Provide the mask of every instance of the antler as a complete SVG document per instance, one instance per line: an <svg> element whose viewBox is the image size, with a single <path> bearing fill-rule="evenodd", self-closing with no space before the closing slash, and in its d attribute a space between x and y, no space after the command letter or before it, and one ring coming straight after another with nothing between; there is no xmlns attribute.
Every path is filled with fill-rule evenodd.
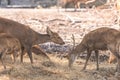
<svg viewBox="0 0 120 80"><path fill-rule="evenodd" d="M73 41L73 50L75 47L75 38L73 34L72 33L72 37L71 37Z"/></svg>

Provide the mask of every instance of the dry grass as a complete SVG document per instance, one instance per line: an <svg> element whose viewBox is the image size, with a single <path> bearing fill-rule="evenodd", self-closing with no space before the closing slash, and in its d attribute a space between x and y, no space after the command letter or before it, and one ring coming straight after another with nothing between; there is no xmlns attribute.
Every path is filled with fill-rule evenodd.
<svg viewBox="0 0 120 80"><path fill-rule="evenodd" d="M0 68L0 79L3 80L3 79L6 80L57 80L55 79L60 80L104 80L104 78L108 78L106 79L110 80L114 78L114 80L118 80L117 79L114 75L115 75L115 64L101 63L100 64L100 70L98 71L95 70L96 68L95 62L89 62L88 67L86 71L81 71L84 64L84 61L86 60L79 59L75 61L77 62L75 62L73 67L71 68L73 69L69 69L67 65L68 65L68 60L64 58L62 61L60 58L56 58L56 56L50 55L49 56L51 59L51 61L49 61L40 56L38 56L34 55L34 64L31 65L30 61L29 63L29 59L26 55L24 58L24 62L23 64L19 63L19 58L17 62L18 63L13 64L9 61L11 61L8 57L6 61L7 66L7 70L4 70L2 66Z"/></svg>

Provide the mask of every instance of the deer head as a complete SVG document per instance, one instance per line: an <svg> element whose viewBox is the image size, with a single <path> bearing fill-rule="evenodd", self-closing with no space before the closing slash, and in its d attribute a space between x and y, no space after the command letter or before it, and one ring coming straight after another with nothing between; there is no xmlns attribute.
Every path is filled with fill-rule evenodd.
<svg viewBox="0 0 120 80"><path fill-rule="evenodd" d="M71 49L69 55L68 53L68 58L69 64L67 65L71 68L72 65L75 60L76 56L75 52L76 54L75 49L75 38L73 34L72 33L72 37L71 37L73 41L73 48Z"/></svg>
<svg viewBox="0 0 120 80"><path fill-rule="evenodd" d="M73 50L69 53L68 58L68 63L69 61L68 66L70 68L71 68L74 61L75 61L76 55L75 53L74 55L74 50Z"/></svg>
<svg viewBox="0 0 120 80"><path fill-rule="evenodd" d="M51 31L49 27L48 26L46 31L47 33L50 37L52 41L53 42L57 44L64 45L62 44L66 44L65 43L59 35L58 33L54 32Z"/></svg>

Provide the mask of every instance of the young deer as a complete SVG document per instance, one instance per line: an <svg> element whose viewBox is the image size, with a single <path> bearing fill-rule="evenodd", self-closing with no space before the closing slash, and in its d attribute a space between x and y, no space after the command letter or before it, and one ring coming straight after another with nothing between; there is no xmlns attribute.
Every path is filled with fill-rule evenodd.
<svg viewBox="0 0 120 80"><path fill-rule="evenodd" d="M32 52L33 52L37 55L41 55L45 58L49 60L50 60L49 56L41 49L42 48L37 45L34 45L32 48Z"/></svg>
<svg viewBox="0 0 120 80"><path fill-rule="evenodd" d="M87 51L87 55L85 64L83 68L83 70L85 70L87 65L87 63L91 55L91 52L94 51L95 51L95 53L97 64L97 71L99 68L98 59L98 55L99 51L97 50L109 50L116 56L117 60L117 71L120 72L120 56L119 51L120 45L119 47L120 43L120 32L117 30L112 28L102 27L103 28L99 28L90 32L84 36L84 37L80 44L78 45L70 52L69 57L69 67L71 67L77 55L81 54L80 53L85 51L86 49Z"/></svg>
<svg viewBox="0 0 120 80"><path fill-rule="evenodd" d="M48 42L53 42L57 44L61 44L59 45L65 44L65 43L62 39L58 34L58 33L51 31L47 26L47 31L46 29L47 34L41 34L35 31L28 26L22 24L12 20L3 18L0 17L0 33L7 33L15 37L16 38L20 41L22 53L21 54L21 62L23 62L23 55L26 49L26 51L30 59L31 63L33 63L32 54L32 46L34 45L43 43Z"/></svg>
<svg viewBox="0 0 120 80"><path fill-rule="evenodd" d="M4 58L6 54L12 54L13 55L14 63L16 60L16 56L20 54L21 52L21 47L20 43L18 39L13 37L14 36L9 35L5 33L0 33L0 59L5 69L6 69L6 67L3 61L3 57Z"/></svg>

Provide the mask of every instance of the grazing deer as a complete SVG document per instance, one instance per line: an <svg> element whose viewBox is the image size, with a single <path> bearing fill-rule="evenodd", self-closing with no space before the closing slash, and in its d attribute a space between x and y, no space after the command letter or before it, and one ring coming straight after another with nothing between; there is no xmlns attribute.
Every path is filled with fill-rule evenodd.
<svg viewBox="0 0 120 80"><path fill-rule="evenodd" d="M20 41L22 53L21 54L21 62L23 62L23 55L25 51L26 51L30 59L31 63L33 63L32 54L32 50L31 50L33 45L39 44L47 42L53 42L57 44L61 44L59 45L65 44L65 43L62 39L58 34L58 33L51 31L47 26L47 34L41 34L35 31L28 26L25 25L9 19L3 18L0 17L0 33L6 33L11 35L18 39Z"/></svg>
<svg viewBox="0 0 120 80"><path fill-rule="evenodd" d="M0 59L5 69L6 69L6 67L3 61L4 56L7 54L13 54L14 62L17 60L15 59L18 54L21 53L21 47L20 43L18 39L13 37L14 36L9 35L5 33L0 33Z"/></svg>
<svg viewBox="0 0 120 80"><path fill-rule="evenodd" d="M102 27L103 28L99 28L90 32L84 36L84 37L80 44L75 47L70 53L69 56L69 67L71 67L77 55L81 54L80 53L85 51L86 49L87 51L87 55L85 64L83 68L83 70L85 70L87 65L87 63L91 55L91 52L94 51L95 51L95 53L97 64L97 70L99 69L98 58L99 54L98 56L99 51L97 50L109 50L116 56L117 60L117 71L120 72L120 56L119 52L120 44L120 32L117 30L112 28Z"/></svg>
<svg viewBox="0 0 120 80"><path fill-rule="evenodd" d="M40 55L45 56L43 57L47 59L50 60L49 56L37 45L34 45L32 48L32 53L33 51L36 55Z"/></svg>
<svg viewBox="0 0 120 80"><path fill-rule="evenodd" d="M76 12L76 9L80 7L80 3L87 3L95 1L96 0L58 0L58 5L57 3L58 6L61 5L65 7L66 7L67 4L72 3L74 4L75 10Z"/></svg>

